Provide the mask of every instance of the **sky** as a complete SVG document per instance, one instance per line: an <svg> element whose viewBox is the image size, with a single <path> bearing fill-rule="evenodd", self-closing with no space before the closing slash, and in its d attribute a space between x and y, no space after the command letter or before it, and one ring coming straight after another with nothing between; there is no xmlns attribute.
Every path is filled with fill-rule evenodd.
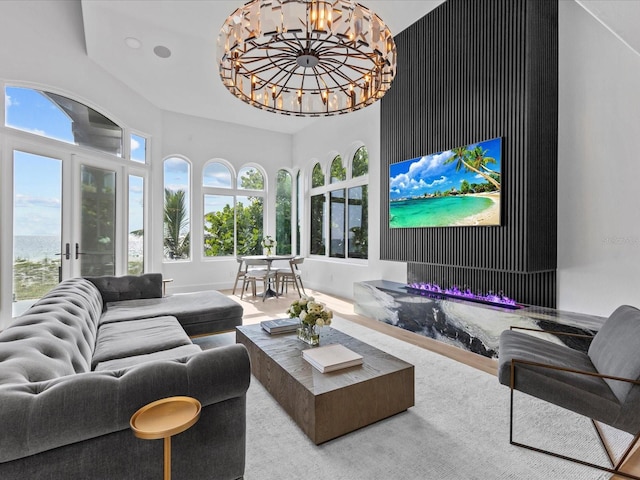
<svg viewBox="0 0 640 480"><path fill-rule="evenodd" d="M445 161L454 155L450 149L446 151L430 154L390 165L390 199L395 199L415 197L428 193L434 193L438 191L444 191L454 187L459 191L461 182L466 179L470 183L483 183L487 181L475 172L466 172L463 167L456 173L456 161L445 166ZM478 145L487 151L486 156L496 158L496 163L487 165L490 169L501 172L501 138L492 139L468 145L470 150Z"/></svg>
<svg viewBox="0 0 640 480"><path fill-rule="evenodd" d="M62 208L62 160L19 151L14 151L14 235L49 235L60 236L61 230ZM7 125L22 130L74 144L70 119L57 105L38 91L26 88L7 87L5 93L5 120ZM130 208L129 231L143 229L143 192L144 186L141 177L130 177L129 192L129 204ZM145 163L146 140L143 136L131 134L131 159L136 162Z"/></svg>

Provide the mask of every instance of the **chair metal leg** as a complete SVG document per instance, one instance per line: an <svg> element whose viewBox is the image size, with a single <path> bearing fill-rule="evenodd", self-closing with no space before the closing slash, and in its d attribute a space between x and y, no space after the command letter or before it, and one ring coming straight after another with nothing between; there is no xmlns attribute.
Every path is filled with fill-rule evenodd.
<svg viewBox="0 0 640 480"><path fill-rule="evenodd" d="M552 456L558 458L608 472L615 475L635 480L640 480L640 476L633 475L620 470L620 468L640 439L640 433L636 434L620 459L616 464L613 455L605 441L600 428L592 418L591 420L596 430L601 444L612 464L611 468L553 452L515 441L513 438L513 428L514 422L513 415L514 407L515 373L515 364L512 360L511 365L510 390L510 415L509 438L510 444L523 448Z"/></svg>

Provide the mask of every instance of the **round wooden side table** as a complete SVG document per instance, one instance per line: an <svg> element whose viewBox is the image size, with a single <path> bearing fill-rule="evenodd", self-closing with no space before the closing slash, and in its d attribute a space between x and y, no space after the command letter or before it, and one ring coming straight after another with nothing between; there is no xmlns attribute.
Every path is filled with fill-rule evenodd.
<svg viewBox="0 0 640 480"><path fill-rule="evenodd" d="M162 399L148 404L141 408L131 417L130 425L136 437L149 440L156 439L164 439L164 480L171 480L171 437L186 430L196 423L201 413L201 404L196 398L182 396L177 396Z"/></svg>

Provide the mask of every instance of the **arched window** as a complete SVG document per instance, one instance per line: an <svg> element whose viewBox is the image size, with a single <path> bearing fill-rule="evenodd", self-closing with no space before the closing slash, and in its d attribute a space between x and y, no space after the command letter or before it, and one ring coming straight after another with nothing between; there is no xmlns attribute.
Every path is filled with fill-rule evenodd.
<svg viewBox="0 0 640 480"><path fill-rule="evenodd" d="M360 258L364 259L368 258L368 186L363 177L368 176L368 150L363 146L358 149L354 155L352 163L352 178L355 184L348 189L348 223L347 227L348 243L348 256L351 258Z"/></svg>
<svg viewBox="0 0 640 480"><path fill-rule="evenodd" d="M123 149L123 128L105 116L88 106L69 98L54 93L36 89L6 86L5 95L7 105L5 122L6 126L33 133L57 140L90 148L121 157Z"/></svg>
<svg viewBox="0 0 640 480"><path fill-rule="evenodd" d="M221 161L207 163L203 171L204 236L203 243L203 253L205 257L214 257L238 255L256 255L262 253L262 248L265 184L263 173L254 167L244 167L239 171L234 183L231 168Z"/></svg>
<svg viewBox="0 0 640 480"><path fill-rule="evenodd" d="M164 162L164 251L164 258L170 260L182 260L190 258L190 195L189 191L190 165L186 160L178 157L169 157Z"/></svg>
<svg viewBox="0 0 640 480"><path fill-rule="evenodd" d="M262 174L256 168L252 167L244 167L239 171L238 176L238 189L253 190L264 190L264 178Z"/></svg>
<svg viewBox="0 0 640 480"><path fill-rule="evenodd" d="M331 178L330 183L334 183L346 180L346 170L343 166L341 156L337 155L332 162L330 172L331 170Z"/></svg>
<svg viewBox="0 0 640 480"><path fill-rule="evenodd" d="M262 247L261 243L265 234L263 229L264 213L264 187L265 183L263 174L254 167L243 167L238 174L238 190L252 190L254 192L242 196L236 195L236 251L237 255L254 255L262 253Z"/></svg>
<svg viewBox="0 0 640 480"><path fill-rule="evenodd" d="M358 149L355 154L353 158L352 167L352 171L351 175L353 179L368 174L368 153L367 149L363 146Z"/></svg>
<svg viewBox="0 0 640 480"><path fill-rule="evenodd" d="M316 185L312 190L310 197L311 212L310 227L310 253L316 255L327 255L336 258L349 258L368 259L368 152L363 145L355 153L351 162L351 169L347 176L347 169L344 165L340 156L335 156L330 165L330 185L317 185L313 181L316 176L316 168L320 169L319 164L315 164L312 176L312 185Z"/></svg>
<svg viewBox="0 0 640 480"><path fill-rule="evenodd" d="M126 128L81 101L42 89L6 85L3 89L2 106L5 116L2 135L7 147L2 153L3 167L13 161L13 169L2 169L8 188L0 188L0 203L12 209L13 222L3 226L3 241L11 242L0 261L12 266L14 282L4 282L0 289L0 314L4 317L8 303L1 299L14 298L11 315L20 314L27 305L39 297L60 281L75 275L119 275L144 273L145 264L145 225L148 206L145 202L149 171L147 138ZM33 208L38 209L34 218L32 211L25 222L22 216ZM32 241L31 236L41 237L44 243ZM34 259L24 266L20 258ZM20 257L11 259L12 252L20 252ZM17 305L17 299L26 301Z"/></svg>
<svg viewBox="0 0 640 480"><path fill-rule="evenodd" d="M314 188L323 186L325 183L325 177L320 164L316 163L312 171L312 176L311 187Z"/></svg>
<svg viewBox="0 0 640 480"><path fill-rule="evenodd" d="M291 234L292 230L292 176L287 170L279 170L277 174L276 207L276 239L277 243L276 248L277 253L282 254L291 254L292 250Z"/></svg>
<svg viewBox="0 0 640 480"><path fill-rule="evenodd" d="M230 169L224 164L216 162L210 162L205 167L203 171L203 187L209 187L232 188L232 177Z"/></svg>

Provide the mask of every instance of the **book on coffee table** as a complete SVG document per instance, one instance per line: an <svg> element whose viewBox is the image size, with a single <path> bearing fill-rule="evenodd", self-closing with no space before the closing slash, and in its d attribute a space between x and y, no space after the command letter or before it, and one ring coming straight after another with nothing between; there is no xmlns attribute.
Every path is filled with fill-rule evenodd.
<svg viewBox="0 0 640 480"><path fill-rule="evenodd" d="M260 322L261 327L266 331L271 334L277 334L295 332L301 321L297 318L284 318L282 319L268 320Z"/></svg>
<svg viewBox="0 0 640 480"><path fill-rule="evenodd" d="M363 357L355 352L340 344L332 344L325 346L303 350L303 358L322 373L330 372L353 366L362 365L363 361Z"/></svg>

